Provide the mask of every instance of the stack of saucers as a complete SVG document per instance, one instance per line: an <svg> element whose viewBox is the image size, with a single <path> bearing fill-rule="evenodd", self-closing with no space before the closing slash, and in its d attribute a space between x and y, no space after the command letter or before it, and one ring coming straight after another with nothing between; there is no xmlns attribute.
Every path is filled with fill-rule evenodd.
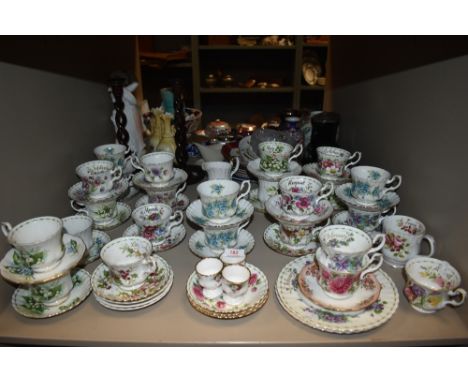
<svg viewBox="0 0 468 382"><path fill-rule="evenodd" d="M100 304L109 309L120 311L131 311L141 309L155 304L168 294L173 282L173 272L167 261L156 255L152 255L152 243L142 237L123 237L110 242L101 250L101 257L103 261L94 271L91 279L91 283L95 298Z"/></svg>
<svg viewBox="0 0 468 382"><path fill-rule="evenodd" d="M315 252L317 245L315 239L316 233L322 228L316 226L326 221L331 216L333 209L327 198L333 191L333 185L329 183L323 185L316 179L305 176L291 176L282 179L279 184L281 194L269 198L265 204L266 210L278 222L267 227L264 233L264 239L267 245L278 253L290 256L301 256Z"/></svg>
<svg viewBox="0 0 468 382"><path fill-rule="evenodd" d="M143 190L146 194L136 201L135 207L139 207L145 204L152 203L161 203L169 205L173 210L185 210L189 203L189 199L183 192L186 186L187 173L181 169L173 168L174 160L174 154L167 152L153 152L142 156L139 160L137 157L132 157L131 162L136 169L141 170L133 176L133 182L135 186Z"/></svg>

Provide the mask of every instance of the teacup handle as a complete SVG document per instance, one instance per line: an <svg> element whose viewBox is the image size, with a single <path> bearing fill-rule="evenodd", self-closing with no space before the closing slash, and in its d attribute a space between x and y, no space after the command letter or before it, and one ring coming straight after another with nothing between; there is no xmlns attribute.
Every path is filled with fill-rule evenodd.
<svg viewBox="0 0 468 382"><path fill-rule="evenodd" d="M292 154L289 159L288 162L289 163L294 159L298 157L302 154L303 148L302 144L297 144L294 148L291 154Z"/></svg>
<svg viewBox="0 0 468 382"><path fill-rule="evenodd" d="M231 177L238 171L240 164L239 158L237 157L233 157L231 160L231 165L234 167L231 172ZM235 163L232 163L233 162Z"/></svg>
<svg viewBox="0 0 468 382"><path fill-rule="evenodd" d="M352 166L356 164L361 160L362 154L361 152L357 151L347 160L352 161L350 162L344 166L344 170L347 170ZM356 159L353 158L357 157L356 158Z"/></svg>
<svg viewBox="0 0 468 382"><path fill-rule="evenodd" d="M79 213L83 213L87 216L89 216L89 211L84 208L80 207L79 202L78 204L75 200L71 200L70 203L71 206L73 210Z"/></svg>
<svg viewBox="0 0 468 382"><path fill-rule="evenodd" d="M147 263L151 263L151 265L152 271L149 273L153 273L156 269L156 261L154 257L150 255L149 256L145 256L145 262Z"/></svg>
<svg viewBox="0 0 468 382"><path fill-rule="evenodd" d="M375 236L372 241L372 243L373 247L367 252L367 254L371 254L376 252L383 248L383 247L385 244L385 234L380 233L380 234L375 235ZM380 239L380 242L376 247L374 246Z"/></svg>
<svg viewBox="0 0 468 382"><path fill-rule="evenodd" d="M183 212L178 210L170 217L170 222L167 227L168 235L166 236L169 236L172 229L173 228L176 226L180 225L182 222L184 217Z"/></svg>
<svg viewBox="0 0 468 382"><path fill-rule="evenodd" d="M176 191L175 196L176 202L178 197L185 189L187 184L185 181L180 188Z"/></svg>
<svg viewBox="0 0 468 382"><path fill-rule="evenodd" d="M366 275L370 273L372 273L378 270L382 266L383 262L383 254L381 253L375 253L370 259L368 264L366 268L363 270L360 276L360 280L363 280ZM377 258L378 260L377 264L373 265L372 264Z"/></svg>
<svg viewBox="0 0 468 382"><path fill-rule="evenodd" d="M400 175L396 175L394 176L386 182L386 185L389 185L396 181L396 183L395 185L384 189L383 194L382 192L382 197L386 194L391 191L394 191L400 187L402 182L402 178Z"/></svg>
<svg viewBox="0 0 468 382"><path fill-rule="evenodd" d="M207 171L206 168L206 163L208 162L204 161L203 161L201 165L202 170Z"/></svg>
<svg viewBox="0 0 468 382"><path fill-rule="evenodd" d="M449 291L448 294L449 297L454 297L461 296L461 298L458 302L454 299L450 299L448 300L443 302L443 306L450 305L455 306L459 306L463 304L466 298L467 291L462 288L457 288L457 289L453 291Z"/></svg>
<svg viewBox="0 0 468 382"><path fill-rule="evenodd" d="M8 236L10 232L12 229L12 225L8 222L0 222L2 231L5 236Z"/></svg>
<svg viewBox="0 0 468 382"><path fill-rule="evenodd" d="M315 200L315 204L319 203L321 200L326 199L334 192L334 187L333 183L329 182L326 182L322 187L319 192L320 196Z"/></svg>
<svg viewBox="0 0 468 382"><path fill-rule="evenodd" d="M123 175L123 171L122 167L118 166L112 170L111 173L113 177L112 178L112 183L113 183L121 179Z"/></svg>
<svg viewBox="0 0 468 382"><path fill-rule="evenodd" d="M245 180L241 183L240 188L241 191L244 186L245 183L247 186L247 187L246 191L242 192L236 199L236 201L238 204L240 200L248 195L250 191L251 187L250 181L249 180Z"/></svg>
<svg viewBox="0 0 468 382"><path fill-rule="evenodd" d="M313 236L313 240L315 241L317 240L317 236L321 230L327 226L331 223L331 219L329 217L324 225L316 227L312 230L311 235Z"/></svg>
<svg viewBox="0 0 468 382"><path fill-rule="evenodd" d="M144 172L145 172L145 169L141 166L139 158L136 156L131 156L130 159L132 165L135 169L140 170Z"/></svg>
<svg viewBox="0 0 468 382"><path fill-rule="evenodd" d="M428 241L430 249L428 254L419 254L419 256L426 256L431 257L434 255L435 251L435 240L433 236L428 234L425 234L423 237L423 241L424 239Z"/></svg>
<svg viewBox="0 0 468 382"><path fill-rule="evenodd" d="M247 226L250 222L250 220L248 220L246 221L238 227L237 232L238 237L239 235L241 230Z"/></svg>

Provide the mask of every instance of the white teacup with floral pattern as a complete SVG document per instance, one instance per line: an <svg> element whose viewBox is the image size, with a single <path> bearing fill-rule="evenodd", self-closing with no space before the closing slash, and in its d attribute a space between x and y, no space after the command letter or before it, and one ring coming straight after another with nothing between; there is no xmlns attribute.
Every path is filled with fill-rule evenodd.
<svg viewBox="0 0 468 382"><path fill-rule="evenodd" d="M61 304L69 297L70 293L73 288L73 282L70 273L67 274L57 279L41 284L29 286L29 298L31 299L31 303L42 304L49 307L56 306Z"/></svg>
<svg viewBox="0 0 468 382"><path fill-rule="evenodd" d="M287 213L299 216L304 216L313 213L317 205L320 201L329 197L334 192L334 185L330 182L325 183L324 185L319 181L313 178L305 176L289 176L280 180L279 184L279 188L282 196L281 200L282 208Z"/></svg>
<svg viewBox="0 0 468 382"><path fill-rule="evenodd" d="M249 194L250 190L250 180L243 181L240 186L237 182L230 180L210 180L201 183L196 187L202 204L202 212L207 218L217 223L223 223L229 220L237 211L238 202ZM245 190L241 192L242 189L246 189Z"/></svg>
<svg viewBox="0 0 468 382"><path fill-rule="evenodd" d="M107 198L114 187L114 184L122 178L123 172L121 167L114 167L113 162L105 160L95 160L93 161L86 162L76 167L76 174L81 178L83 190L88 194L90 199L98 199Z"/></svg>
<svg viewBox="0 0 468 382"><path fill-rule="evenodd" d="M104 246L101 251L101 258L109 269L112 275L113 282L121 288L127 290L132 290L141 286L149 275L157 271L157 265L152 255L152 245L150 241L141 237L131 237L123 237L113 240Z"/></svg>
<svg viewBox="0 0 468 382"><path fill-rule="evenodd" d="M238 225L223 227L204 227L205 241L208 246L212 252L219 255L223 253L226 248L234 248L237 244L239 233L244 227L248 225L250 221L247 221L242 224Z"/></svg>
<svg viewBox="0 0 468 382"><path fill-rule="evenodd" d="M94 222L102 224L108 223L112 221L116 218L117 214L117 203L116 199L113 199L100 202L95 202L87 203L83 206L79 203L74 200L71 200L71 205L72 209L79 213L83 213L91 218Z"/></svg>
<svg viewBox="0 0 468 382"><path fill-rule="evenodd" d="M357 166L351 169L352 185L351 192L354 198L367 202L374 202L383 198L384 195L391 191L394 191L399 188L402 182L402 177L398 175L391 176L389 172L381 168L369 166ZM392 186L389 186L393 183L396 183Z"/></svg>
<svg viewBox="0 0 468 382"><path fill-rule="evenodd" d="M186 182L181 184L177 184L172 187L165 189L161 190L155 189L147 189L146 191L148 195L148 203L161 203L169 205L172 209L176 207L178 198L181 193L185 190L186 186Z"/></svg>
<svg viewBox="0 0 468 382"><path fill-rule="evenodd" d="M250 270L245 266L237 264L238 265L230 265L225 267L222 271L222 280L223 298L228 304L233 305L238 305L242 303L244 299L245 295L248 290L248 285L251 274Z"/></svg>
<svg viewBox="0 0 468 382"><path fill-rule="evenodd" d="M258 182L259 186L258 187L258 200L264 203L266 200L273 196L277 195L279 190L279 182L277 181L270 181L262 179L259 179Z"/></svg>
<svg viewBox="0 0 468 382"><path fill-rule="evenodd" d="M363 210L348 206L348 220L349 224L355 227L364 231L369 232L373 231L379 227L383 220L387 216L394 215L396 212L396 207L393 207L392 209L381 212L382 211L373 212ZM385 216L381 215L383 214L388 214Z"/></svg>
<svg viewBox="0 0 468 382"><path fill-rule="evenodd" d="M312 242L312 241L316 240L318 232L325 227L323 226L316 227L315 225L309 226L290 224L281 221L280 226L280 238L283 243L293 246L299 246L297 247L305 246ZM326 227L330 222L329 218L325 225Z"/></svg>
<svg viewBox="0 0 468 382"><path fill-rule="evenodd" d="M94 153L97 158L101 160L111 161L115 167L121 167L123 168L130 159L130 157L125 158L125 156L129 154L131 150L124 145L120 144L113 143L111 144L106 144L98 146L94 149Z"/></svg>
<svg viewBox="0 0 468 382"><path fill-rule="evenodd" d="M93 220L89 217L85 215L75 215L62 218L63 226L64 230L69 234L75 236L80 237L83 241L87 249L89 250L93 244L92 229L93 231Z"/></svg>
<svg viewBox="0 0 468 382"><path fill-rule="evenodd" d="M221 161L207 161L202 163L202 169L208 173L209 180L222 179L228 179L228 180L232 179L232 175L238 171L240 163L238 157L233 157L234 165L234 169L232 163Z"/></svg>
<svg viewBox="0 0 468 382"><path fill-rule="evenodd" d="M221 272L223 268L223 263L219 259L215 258L205 258L198 262L196 266L196 271L198 278L199 285L203 288L202 292L205 297L209 299L217 298L222 294L221 279Z"/></svg>
<svg viewBox="0 0 468 382"><path fill-rule="evenodd" d="M26 264L36 273L46 272L52 269L58 265L64 254L63 245L69 235L62 235L63 225L61 218L48 216L29 219L13 227L10 223L4 222L1 223L1 228L9 243L14 246Z"/></svg>
<svg viewBox="0 0 468 382"><path fill-rule="evenodd" d="M299 144L294 147L287 143L276 141L266 141L268 142L263 142L258 145L258 149L260 153L260 168L267 173L272 174L276 174L286 172L289 170L289 163L294 159L300 156L303 150L303 146Z"/></svg>
<svg viewBox="0 0 468 382"><path fill-rule="evenodd" d="M426 234L426 229L423 223L418 220L411 217L400 215L395 215L383 218L382 230L385 235L385 245L382 250L384 256L384 260L391 265L399 268L403 267L407 261L416 256L426 256L431 257L435 252L435 240L432 235ZM424 239L429 243L429 251L426 255L421 253L421 244Z"/></svg>
<svg viewBox="0 0 468 382"><path fill-rule="evenodd" d="M154 243L159 243L165 241L170 235L172 229L182 223L183 219L183 214L180 210L172 214L172 208L166 204L158 203L149 204L143 205L135 209L132 213L132 217L139 228L142 236Z"/></svg>
<svg viewBox="0 0 468 382"><path fill-rule="evenodd" d="M337 178L342 176L344 172L361 160L361 152L356 151L352 154L348 151L340 148L328 146L317 146L318 168L321 176Z"/></svg>
<svg viewBox="0 0 468 382"><path fill-rule="evenodd" d="M174 160L174 154L167 152L153 152L144 155L139 159L135 156L131 157L131 162L134 167L135 168L142 171L147 182L154 183L168 183L174 176L173 164Z"/></svg>
<svg viewBox="0 0 468 382"><path fill-rule="evenodd" d="M461 277L455 268L447 262L432 258L422 257L417 257L408 261L405 266L405 270L407 278L406 284L403 292L413 308L422 313L433 313L444 308L448 305L459 306L464 303L467 291L460 287Z"/></svg>

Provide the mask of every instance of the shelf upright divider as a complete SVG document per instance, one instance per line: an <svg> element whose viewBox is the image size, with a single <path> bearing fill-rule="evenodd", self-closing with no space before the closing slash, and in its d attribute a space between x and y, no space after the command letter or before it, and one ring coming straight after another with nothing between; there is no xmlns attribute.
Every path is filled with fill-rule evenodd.
<svg viewBox="0 0 468 382"><path fill-rule="evenodd" d="M303 36L296 36L295 41L295 58L294 65L293 88L293 106L292 104L293 109L299 109L300 107L301 86L302 72L303 50Z"/></svg>
<svg viewBox="0 0 468 382"><path fill-rule="evenodd" d="M192 35L191 40L192 72L193 96L194 108L201 110L200 81L201 75L200 71L199 50L199 37L196 35Z"/></svg>

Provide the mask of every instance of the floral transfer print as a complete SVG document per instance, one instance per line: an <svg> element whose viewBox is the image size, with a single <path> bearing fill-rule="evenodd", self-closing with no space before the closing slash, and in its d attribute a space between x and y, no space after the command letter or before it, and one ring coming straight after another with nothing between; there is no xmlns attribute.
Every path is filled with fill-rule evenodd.
<svg viewBox="0 0 468 382"><path fill-rule="evenodd" d="M224 189L225 187L221 184L213 184L211 185L210 186L211 190L211 194L213 194L220 195Z"/></svg>
<svg viewBox="0 0 468 382"><path fill-rule="evenodd" d="M446 280L448 279L443 278L438 269L430 266L425 266L421 266L422 271L420 273L421 276L435 282L439 287L446 289L452 289L454 285L453 284L451 280Z"/></svg>
<svg viewBox="0 0 468 382"><path fill-rule="evenodd" d="M436 309L443 301L443 297L441 293L437 292L430 292L414 283L409 281L403 291L409 302L415 306L423 309L432 310Z"/></svg>
<svg viewBox="0 0 468 382"><path fill-rule="evenodd" d="M205 235L207 244L211 247L216 248L223 248L228 247L235 244L237 240L237 228L231 230L212 232L208 233L205 230Z"/></svg>
<svg viewBox="0 0 468 382"><path fill-rule="evenodd" d="M385 235L385 248L391 252L394 257L405 259L409 254L409 247L410 245L407 239L399 235L390 232Z"/></svg>
<svg viewBox="0 0 468 382"><path fill-rule="evenodd" d="M349 210L349 217L351 225L362 230L374 229L374 228L378 226L379 220L379 214L370 214L356 213L355 211Z"/></svg>
<svg viewBox="0 0 468 382"><path fill-rule="evenodd" d="M203 204L202 207L202 211L205 216L209 218L223 218L227 216L231 212L237 208L237 202L235 198L231 200L227 199L217 200Z"/></svg>
<svg viewBox="0 0 468 382"><path fill-rule="evenodd" d="M358 181L353 183L351 188L351 192L353 196L364 196L368 195L373 197L377 199L379 199L382 191L382 187L380 186L371 187L368 183Z"/></svg>
<svg viewBox="0 0 468 382"><path fill-rule="evenodd" d="M326 174L333 175L341 175L343 168L345 162L338 160L324 159L326 160L319 161L318 165L321 172Z"/></svg>
<svg viewBox="0 0 468 382"><path fill-rule="evenodd" d="M403 231L411 235L415 235L419 233L418 232L422 230L418 225L412 223L406 219L402 218L397 220L397 226Z"/></svg>

